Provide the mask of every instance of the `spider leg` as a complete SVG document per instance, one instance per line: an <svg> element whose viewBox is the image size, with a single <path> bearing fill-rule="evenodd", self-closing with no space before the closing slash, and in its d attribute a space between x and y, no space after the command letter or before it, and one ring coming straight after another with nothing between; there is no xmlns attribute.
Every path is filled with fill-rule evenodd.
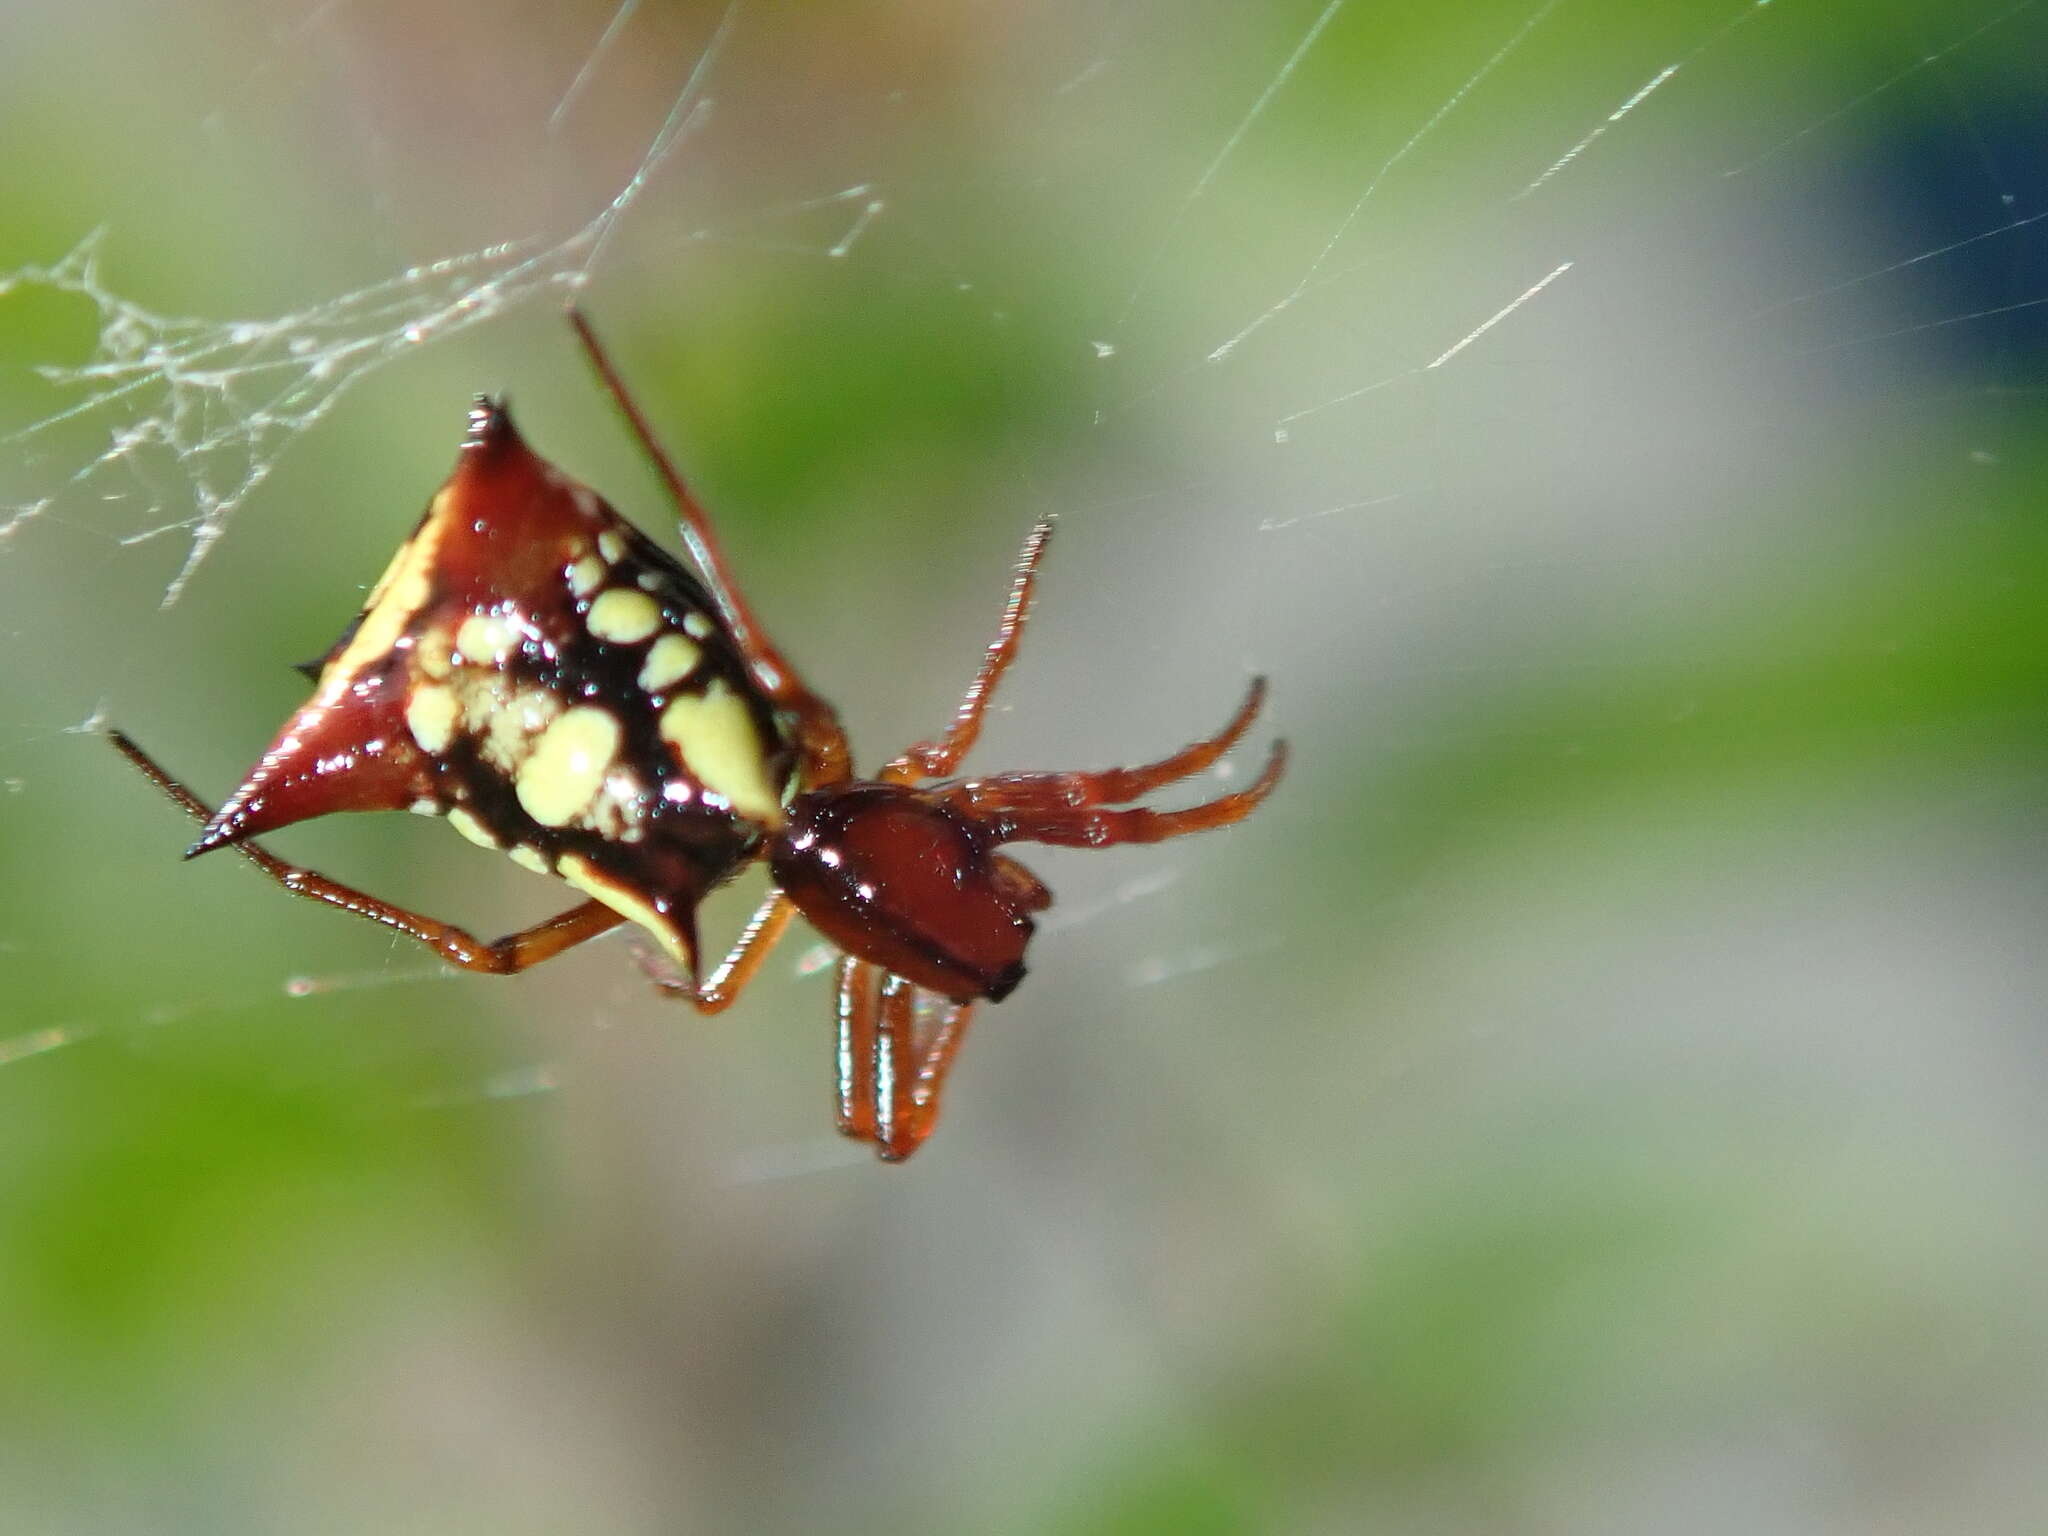
<svg viewBox="0 0 2048 1536"><path fill-rule="evenodd" d="M1074 780L1087 780L1092 775L1007 775L996 794L993 781L984 781L985 794L971 806L972 814L998 842L1025 841L1077 847L1106 847L1126 843L1150 843L1243 821L1270 793L1283 775L1287 758L1286 743L1277 741L1260 777L1244 789L1195 806L1165 812L1144 808L1113 809L1088 799L1074 800Z"/></svg>
<svg viewBox="0 0 2048 1536"><path fill-rule="evenodd" d="M1058 773L1009 773L966 782L937 791L945 800L977 816L1013 810L1073 810L1097 805L1126 803L1208 768L1236 745L1258 714L1267 691L1264 677L1256 677L1236 714L1222 730L1155 762L1135 767Z"/></svg>
<svg viewBox="0 0 2048 1536"><path fill-rule="evenodd" d="M663 994L687 1001L700 1013L714 1015L731 1006L756 974L796 913L795 905L781 891L771 888L723 961L707 979L686 982L649 971L649 978Z"/></svg>
<svg viewBox="0 0 2048 1536"><path fill-rule="evenodd" d="M465 930L385 901L279 858L254 841L233 844L235 850L288 892L349 912L413 937L454 966L483 973L508 974L522 971L617 926L624 918L594 899L514 933L486 943ZM110 742L158 788L201 824L211 819L211 809L122 732L109 731Z"/></svg>
<svg viewBox="0 0 2048 1536"><path fill-rule="evenodd" d="M837 1120L840 1133L856 1141L875 1140L877 1107L875 1088L878 1004L875 966L848 954L839 962L837 1001Z"/></svg>
<svg viewBox="0 0 2048 1536"><path fill-rule="evenodd" d="M815 788L842 782L851 776L851 753L834 709L811 690L770 639L741 594L707 514L656 437L650 425L585 315L572 303L566 314L589 360L663 482L676 509L684 539L756 684L778 709L794 717L804 785Z"/></svg>
<svg viewBox="0 0 2048 1536"><path fill-rule="evenodd" d="M971 749L980 732L983 716L1003 675L1014 659L1030 614L1036 573L1054 526L1048 518L1033 526L1016 561L1015 575L996 638L987 649L981 667L967 689L953 721L942 740L917 743L886 765L879 776L883 782L904 783L947 775Z"/></svg>
<svg viewBox="0 0 2048 1536"><path fill-rule="evenodd" d="M873 1090L875 1127L873 1137L880 1158L899 1163L915 1152L936 1126L944 1082L964 1037L975 1005L946 1002L939 1008L939 1022L924 1039L918 1039L918 988L905 978L891 974L883 979L880 991L880 1021L876 1042Z"/></svg>

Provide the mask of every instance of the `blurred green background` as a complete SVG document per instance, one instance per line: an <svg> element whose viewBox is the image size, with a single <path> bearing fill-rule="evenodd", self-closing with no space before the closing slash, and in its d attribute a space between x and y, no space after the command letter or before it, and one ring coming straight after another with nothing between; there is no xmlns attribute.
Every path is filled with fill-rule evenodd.
<svg viewBox="0 0 2048 1536"><path fill-rule="evenodd" d="M0 1116L0 1529L41 1532L1310 1531L2038 1531L2048 1516L2043 888L2048 596L2042 393L2048 368L2048 18L2001 4L954 5L210 4L14 5L0 25L0 431ZM974 765L986 769L1139 761L1212 727L1259 670L1296 764L1277 799L1241 830L1141 851L1026 853L1060 896L1019 996L982 1015L930 1147L888 1171L830 1135L828 974L799 937L736 1011L710 1022L657 1002L614 940L512 981L452 977L375 931L291 901L229 859L178 863L189 828L81 726L112 717L210 796L224 794L304 690L287 666L329 643L451 462L471 392L507 388L535 445L659 528L659 501L557 318L563 275L588 268L587 304L716 513L756 603L876 761L945 718L993 624L1014 543L1042 511L1062 514L1037 626ZM294 829L278 847L371 889L494 932L560 898L440 829L399 816ZM225 497L233 517L168 608L198 518ZM642 157L701 60L682 141L651 166ZM636 196L598 244L576 235L644 167ZM46 271L100 228L90 284ZM755 895L748 883L705 920L727 933ZM482 251L455 279L420 264Z"/></svg>

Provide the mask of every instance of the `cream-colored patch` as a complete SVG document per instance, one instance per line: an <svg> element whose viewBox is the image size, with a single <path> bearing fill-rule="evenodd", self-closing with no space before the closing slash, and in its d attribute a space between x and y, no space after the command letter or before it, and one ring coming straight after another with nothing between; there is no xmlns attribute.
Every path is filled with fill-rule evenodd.
<svg viewBox="0 0 2048 1536"><path fill-rule="evenodd" d="M473 613L464 620L456 636L456 647L466 664L500 666L521 648L523 637L521 627L513 617L499 613Z"/></svg>
<svg viewBox="0 0 2048 1536"><path fill-rule="evenodd" d="M580 598L587 596L603 584L607 573L607 566L597 556L586 554L572 563L566 572L572 594Z"/></svg>
<svg viewBox="0 0 2048 1536"><path fill-rule="evenodd" d="M658 605L646 593L632 589L610 589L598 596L591 606L586 622L590 633L601 641L626 644L645 640L660 627L661 617Z"/></svg>
<svg viewBox="0 0 2048 1536"><path fill-rule="evenodd" d="M456 806L448 812L449 823L465 838L481 847L496 849L499 845L498 840L469 810Z"/></svg>
<svg viewBox="0 0 2048 1536"><path fill-rule="evenodd" d="M508 855L516 864L535 873L544 875L553 874L553 869L545 856L532 846L520 843L509 850Z"/></svg>
<svg viewBox="0 0 2048 1536"><path fill-rule="evenodd" d="M465 729L472 735L487 733L504 710L511 705L513 685L508 675L494 669L467 669L455 683L463 708Z"/></svg>
<svg viewBox="0 0 2048 1536"><path fill-rule="evenodd" d="M445 752L453 739L454 728L461 711L457 696L451 688L440 684L423 684L413 690L406 706L406 719L409 731L422 749L436 755Z"/></svg>
<svg viewBox="0 0 2048 1536"><path fill-rule="evenodd" d="M784 819L779 795L769 776L760 737L746 703L718 678L700 695L682 695L669 704L661 717L660 734L678 750L687 769L710 791L725 798L739 814L773 829Z"/></svg>
<svg viewBox="0 0 2048 1536"><path fill-rule="evenodd" d="M578 823L609 840L630 843L644 839L643 821L646 813L646 795L638 776L629 769L621 766L611 770Z"/></svg>
<svg viewBox="0 0 2048 1536"><path fill-rule="evenodd" d="M444 627L437 626L428 629L417 637L414 653L417 667L426 677L438 681L447 681L452 670L452 647Z"/></svg>
<svg viewBox="0 0 2048 1536"><path fill-rule="evenodd" d="M640 689L652 693L663 692L690 675L701 659L702 651L694 642L679 635L671 633L662 636L650 649L637 679Z"/></svg>
<svg viewBox="0 0 2048 1536"><path fill-rule="evenodd" d="M594 517L598 514L599 506L597 497L585 486L578 484L573 487L571 493L573 502L579 513L586 517Z"/></svg>
<svg viewBox="0 0 2048 1536"><path fill-rule="evenodd" d="M685 615L683 625L688 634L700 640L708 638L713 631L713 625L707 616L699 612L691 611Z"/></svg>
<svg viewBox="0 0 2048 1536"><path fill-rule="evenodd" d="M606 561L615 564L624 556L626 547L624 541L616 531L607 529L599 534L597 542L599 551Z"/></svg>
<svg viewBox="0 0 2048 1536"><path fill-rule="evenodd" d="M532 752L535 738L562 713L564 707L558 696L544 689L529 687L514 693L508 679L501 672L480 673L465 699L465 716L473 732L483 734L482 756L501 771L513 774Z"/></svg>
<svg viewBox="0 0 2048 1536"><path fill-rule="evenodd" d="M649 571L641 574L636 578L636 582L642 589L651 593L659 591L663 584L662 578L657 572Z"/></svg>
<svg viewBox="0 0 2048 1536"><path fill-rule="evenodd" d="M442 808L438 802L430 798L421 797L411 802L409 809L413 814L425 816L437 816L441 814Z"/></svg>
<svg viewBox="0 0 2048 1536"><path fill-rule="evenodd" d="M564 880L651 933L671 956L686 967L694 967L695 959L685 948L672 924L646 900L603 874L582 855L572 853L562 856L556 871Z"/></svg>
<svg viewBox="0 0 2048 1536"><path fill-rule="evenodd" d="M444 532L443 517L450 491L445 487L431 501L428 515L416 534L399 549L369 596L362 620L350 642L322 674L322 684L316 698L329 704L340 698L360 670L392 649L431 595L431 570Z"/></svg>
<svg viewBox="0 0 2048 1536"><path fill-rule="evenodd" d="M542 733L515 775L515 790L522 807L541 825L557 827L566 825L588 806L602 783L623 738L621 726L608 710L594 706L578 706L557 717Z"/></svg>

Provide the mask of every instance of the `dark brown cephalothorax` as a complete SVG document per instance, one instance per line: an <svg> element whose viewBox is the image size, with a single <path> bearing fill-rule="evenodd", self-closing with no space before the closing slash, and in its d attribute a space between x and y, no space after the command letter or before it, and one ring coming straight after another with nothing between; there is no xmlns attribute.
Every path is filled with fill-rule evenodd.
<svg viewBox="0 0 2048 1536"><path fill-rule="evenodd" d="M1285 765L1282 743L1249 787L1183 810L1158 812L1128 803L1211 766L1243 736L1264 700L1260 679L1225 729L1149 766L1101 771L947 779L977 738L984 711L1022 636L1049 522L1026 539L1001 626L948 731L857 780L839 720L770 642L734 584L711 528L580 314L571 313L579 338L673 497L699 577L524 443L501 402L479 399L456 467L339 641L306 671L316 686L228 800L214 812L118 731L113 743L204 827L187 856L232 846L291 891L398 929L468 970L515 973L629 920L648 932L693 979L654 979L709 1014L733 1002L798 910L839 950L839 1128L893 1161L909 1156L934 1128L944 1079L977 1001L1004 999L1024 976L1024 953L1051 892L999 846L1030 841L1088 847L1154 841L1241 821L1272 791ZM405 810L446 817L465 837L574 887L588 899L558 916L491 943L278 859L253 838L334 811ZM696 908L713 888L759 859L775 884L726 959L706 978L699 961Z"/></svg>

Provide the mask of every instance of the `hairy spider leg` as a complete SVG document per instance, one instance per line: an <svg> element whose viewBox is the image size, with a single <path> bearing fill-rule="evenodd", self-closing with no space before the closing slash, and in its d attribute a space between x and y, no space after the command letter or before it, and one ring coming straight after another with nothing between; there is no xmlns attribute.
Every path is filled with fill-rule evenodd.
<svg viewBox="0 0 2048 1536"><path fill-rule="evenodd" d="M938 1003L939 1019L927 1038L919 1040L920 989L902 976L884 975L879 988L879 1018L873 1058L874 1145L883 1161L901 1162L915 1152L936 1126L943 1080L955 1057L975 1005Z"/></svg>
<svg viewBox="0 0 2048 1536"><path fill-rule="evenodd" d="M413 937L453 966L489 974L516 974L618 926L625 918L599 901L591 900L514 933L486 943L463 929L378 898L273 855L253 839L232 846L282 888L294 894L350 913ZM707 979L688 984L657 976L656 983L665 993L680 995L706 1015L721 1012L736 1000L794 916L794 906L779 891L771 890L724 960ZM213 810L121 731L108 731L109 739L157 788L203 825L211 819Z"/></svg>
<svg viewBox="0 0 2048 1536"><path fill-rule="evenodd" d="M904 977L884 973L879 986L880 1012L874 1059L875 1144L878 1153L887 1158L891 1148L899 1145L897 1114L904 1092L902 1078L913 1074L906 1071L908 1057L913 1053L918 989Z"/></svg>
<svg viewBox="0 0 2048 1536"><path fill-rule="evenodd" d="M967 1031L975 1004L953 1004L867 962L847 957L839 968L838 1055L839 1126L844 1135L873 1142L883 1161L899 1162L913 1154L936 1127L944 1085ZM1246 789L1176 811L1106 808L1101 802L1126 800L1199 771L1215 761L1246 731L1264 699L1262 678L1224 730L1151 765L1089 773L1014 774L955 788L977 793L970 813L995 839L1093 847L1158 841L1244 820L1269 794L1285 772L1286 743L1276 742L1264 771ZM919 1037L920 1003L939 1009L938 1024ZM1004 859L1016 879L1038 884L1025 869Z"/></svg>
<svg viewBox="0 0 2048 1536"><path fill-rule="evenodd" d="M941 1093L976 1007L974 1003L961 1004L939 1001L939 1021L928 1039L913 1044L917 1055L916 1071L906 1077L900 1074L894 1080L895 1092L889 1132L878 1140L880 1158L892 1162L905 1160L927 1139L938 1123Z"/></svg>
<svg viewBox="0 0 2048 1536"><path fill-rule="evenodd" d="M1199 740L1160 760L1140 766L1076 772L1014 772L968 781L938 791L946 801L978 818L1018 809L1074 809L1103 804L1124 804L1209 768L1239 742L1262 708L1267 688L1266 678L1254 677L1242 704L1229 722L1213 736Z"/></svg>
<svg viewBox="0 0 2048 1536"><path fill-rule="evenodd" d="M997 842L1024 841L1065 846L1099 848L1128 843L1150 843L1233 824L1244 819L1267 797L1283 775L1287 758L1286 742L1276 742L1264 769L1249 787L1191 807L1163 812L1141 807L1114 809L1100 802L1117 797L1101 794L1098 780L1115 776L1084 773L1005 776L1000 784L985 780L974 816Z"/></svg>
<svg viewBox="0 0 2048 1536"><path fill-rule="evenodd" d="M870 962L848 957L841 962L838 980L838 1126L851 1139L872 1142L883 1161L900 1162L912 1155L936 1127L944 1083L966 1033L975 1005L949 1002ZM936 1012L936 1023L927 1029L920 1028L926 1009Z"/></svg>
<svg viewBox="0 0 2048 1536"><path fill-rule="evenodd" d="M803 787L816 788L842 783L852 776L850 746L833 707L813 692L770 639L748 605L730 571L706 510L690 491L586 317L573 303L566 312L591 364L663 482L677 512L683 537L757 686L778 709L793 717Z"/></svg>
<svg viewBox="0 0 2048 1536"><path fill-rule="evenodd" d="M498 975L517 973L618 926L624 917L598 901L590 900L515 933L487 942L456 926L432 919L280 859L252 840L234 844L234 849L287 892L352 913L415 938L455 967ZM109 731L110 742L160 790L203 825L211 820L213 810L157 763L129 737L118 731Z"/></svg>
<svg viewBox="0 0 2048 1536"><path fill-rule="evenodd" d="M840 1133L854 1140L872 1141L875 1136L877 1110L875 1094L878 1002L874 964L846 954L839 962L837 977L837 1048L836 1052L837 1120Z"/></svg>
<svg viewBox="0 0 2048 1536"><path fill-rule="evenodd" d="M884 767L879 776L883 782L910 783L922 778L938 778L950 773L977 741L986 710L1000 681L1014 659L1030 615L1037 569L1054 528L1050 518L1038 522L1029 532L1017 559L1013 582L995 640L988 646L981 667L967 689L944 738L913 745Z"/></svg>
<svg viewBox="0 0 2048 1536"><path fill-rule="evenodd" d="M849 954L838 966L836 1076L838 1129L851 1139L872 1142L886 1161L902 1161L917 1149L936 1125L940 1094L972 1013L972 1005L945 1003L941 1023L925 1042L915 1039L919 988ZM1036 574L1054 527L1049 517L1031 528L1017 558L1013 580L998 629L943 738L914 744L885 766L877 777L884 782L906 784L949 773L974 745L995 690L1016 655L1031 612Z"/></svg>
<svg viewBox="0 0 2048 1536"><path fill-rule="evenodd" d="M1006 774L939 788L934 792L972 817L1000 840L1028 840L1090 847L1158 840L1241 821L1270 793L1285 769L1285 744L1280 742L1262 775L1247 789L1195 807L1169 812L1098 809L1123 804L1209 768L1241 740L1265 703L1266 680L1254 678L1241 705L1223 729L1150 764L1090 772ZM874 1143L883 1159L897 1162L911 1155L936 1126L942 1091L975 1006L921 998L921 989L869 962L845 957L838 972L838 1119L842 1134ZM949 773L974 745L996 688L1016 655L1031 612L1036 573L1053 528L1049 520L1033 527L1020 552L1010 593L996 634L944 737L912 746L882 769L883 781L908 784ZM938 1024L919 1039L920 1006L941 1009ZM1015 877L1036 882L1020 865Z"/></svg>
<svg viewBox="0 0 2048 1536"><path fill-rule="evenodd" d="M731 1006L750 983L797 912L794 904L779 890L771 887L724 960L708 977L685 982L644 967L656 988L666 995L682 997L702 1014L716 1014Z"/></svg>

